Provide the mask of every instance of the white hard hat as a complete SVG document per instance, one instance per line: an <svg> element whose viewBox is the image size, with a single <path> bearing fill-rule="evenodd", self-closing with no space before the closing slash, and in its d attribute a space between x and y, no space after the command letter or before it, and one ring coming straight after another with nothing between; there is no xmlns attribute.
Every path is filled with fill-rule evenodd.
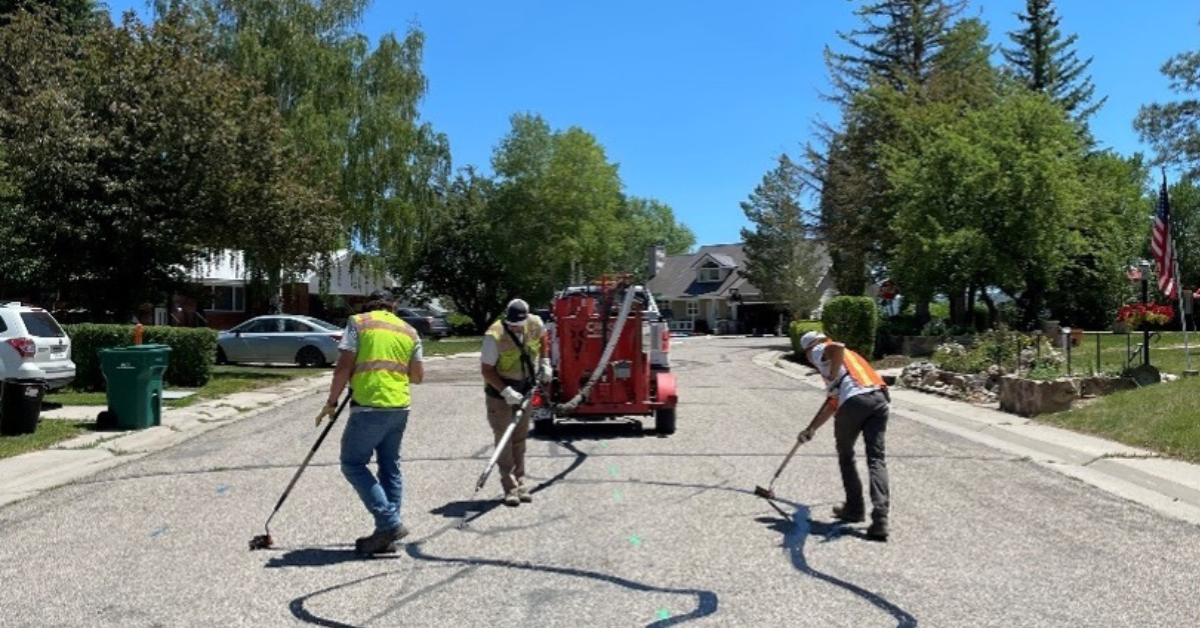
<svg viewBox="0 0 1200 628"><path fill-rule="evenodd" d="M826 336L820 332L816 331L808 331L800 338L800 346L803 351L807 351L815 345L826 340Z"/></svg>

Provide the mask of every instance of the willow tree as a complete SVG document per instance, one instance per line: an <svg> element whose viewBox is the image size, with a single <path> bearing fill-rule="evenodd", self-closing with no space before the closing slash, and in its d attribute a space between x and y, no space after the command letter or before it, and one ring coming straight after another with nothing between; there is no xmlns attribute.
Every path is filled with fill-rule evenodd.
<svg viewBox="0 0 1200 628"><path fill-rule="evenodd" d="M401 36L386 32L372 48L369 39L356 29L370 0L156 0L160 15L187 8L190 18L204 25L211 33L213 55L259 85L281 113L296 155L302 156L310 179L337 199L333 213L341 226L342 245L356 252L354 264L388 271L402 280L412 277L419 242L429 231L436 219L436 192L449 177L449 150L446 138L420 119L419 105L428 88L421 66L425 35L415 26ZM261 269L268 281L276 281L279 269L267 264ZM251 264L262 256L248 255Z"/></svg>

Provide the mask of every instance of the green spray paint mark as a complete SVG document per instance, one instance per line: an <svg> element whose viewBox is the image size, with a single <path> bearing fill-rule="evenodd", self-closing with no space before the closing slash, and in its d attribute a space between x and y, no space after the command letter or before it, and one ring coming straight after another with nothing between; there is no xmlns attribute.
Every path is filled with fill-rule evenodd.
<svg viewBox="0 0 1200 628"><path fill-rule="evenodd" d="M609 465L608 467L608 471L611 477L615 478L618 474L618 468L614 465Z"/></svg>
<svg viewBox="0 0 1200 628"><path fill-rule="evenodd" d="M600 446L603 448L607 448L608 446L608 444L606 440L602 440L601 442L600 440Z"/></svg>
<svg viewBox="0 0 1200 628"><path fill-rule="evenodd" d="M642 540L638 536L634 535L630 535L629 542L635 547L641 547Z"/></svg>
<svg viewBox="0 0 1200 628"><path fill-rule="evenodd" d="M613 493L613 497L615 501L622 501L622 494L620 490L614 489Z"/></svg>
<svg viewBox="0 0 1200 628"><path fill-rule="evenodd" d="M658 609L658 620L665 620L670 618L670 612L665 609Z"/></svg>

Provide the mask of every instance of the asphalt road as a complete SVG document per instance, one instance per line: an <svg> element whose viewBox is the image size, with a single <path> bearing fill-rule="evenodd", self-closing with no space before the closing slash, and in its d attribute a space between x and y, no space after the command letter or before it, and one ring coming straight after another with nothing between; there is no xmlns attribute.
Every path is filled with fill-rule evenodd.
<svg viewBox="0 0 1200 628"><path fill-rule="evenodd" d="M246 549L319 432L312 425L322 394L207 433L168 450L0 510L0 626L556 626L804 626L1087 627L1200 625L1200 530L1024 461L898 417L891 420L888 448L893 489L892 540L884 545L863 539L863 526L833 525L829 510L841 497L830 428L802 448L775 487L793 523L751 494L755 484L765 484L821 400L817 391L751 363L752 356L779 346L779 339L692 339L672 349L680 384L679 432L666 439L627 425L568 427L554 440L532 441L528 464L535 486L534 503L511 509L498 504L498 479L474 497L473 486L491 451L476 362L468 358L431 363L427 383L414 389L414 411L404 443L406 550L396 557L359 560L352 553L354 537L369 533L372 524L336 466L338 425L271 525L277 549L253 552ZM464 531L457 528L459 516L473 496L482 510Z"/></svg>

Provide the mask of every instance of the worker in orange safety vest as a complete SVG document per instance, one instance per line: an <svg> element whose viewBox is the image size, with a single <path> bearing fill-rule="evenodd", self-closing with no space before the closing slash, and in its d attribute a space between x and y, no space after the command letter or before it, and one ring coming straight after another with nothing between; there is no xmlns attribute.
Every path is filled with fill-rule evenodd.
<svg viewBox="0 0 1200 628"><path fill-rule="evenodd" d="M869 475L869 494L873 506L872 521L865 534L871 540L886 541L888 536L889 484L885 453L885 438L889 414L890 396L885 382L862 356L816 331L809 331L801 337L800 345L811 363L819 370L825 381L828 401L799 436L802 442L811 440L817 429L836 413L835 424L836 449L846 498L843 504L833 508L834 517L845 522L861 522L865 520L862 484L856 467L854 450L859 434L863 434Z"/></svg>

